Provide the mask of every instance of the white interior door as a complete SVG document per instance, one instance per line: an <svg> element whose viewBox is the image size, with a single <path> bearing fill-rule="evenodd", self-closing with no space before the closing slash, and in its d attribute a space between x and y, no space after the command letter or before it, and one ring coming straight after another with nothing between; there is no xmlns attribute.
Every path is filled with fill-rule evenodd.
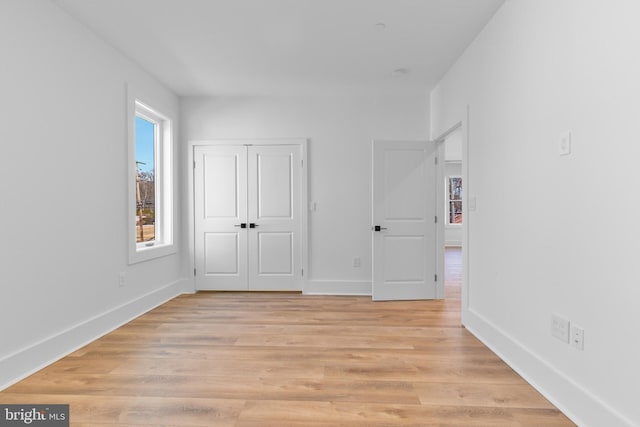
<svg viewBox="0 0 640 427"><path fill-rule="evenodd" d="M436 297L437 234L436 221L436 202L437 170L436 166L437 144L424 141L404 142L386 141L373 141L373 206L372 210L373 224L373 279L372 294L374 300L392 300L431 299Z"/></svg>
<svg viewBox="0 0 640 427"><path fill-rule="evenodd" d="M302 290L300 197L301 174L301 147L297 145L212 145L194 147L194 182L196 290Z"/></svg>
<svg viewBox="0 0 640 427"><path fill-rule="evenodd" d="M247 229L241 226L247 222L247 165L246 146L199 146L194 148L194 181L196 290L248 290Z"/></svg>
<svg viewBox="0 0 640 427"><path fill-rule="evenodd" d="M249 197L248 212L249 229L248 234L250 290L300 290L301 265L299 232L301 223L298 207L300 202L300 179L301 167L299 146L287 145L277 145L271 146L258 145L249 147L248 152L249 165L248 170L249 181L248 186Z"/></svg>

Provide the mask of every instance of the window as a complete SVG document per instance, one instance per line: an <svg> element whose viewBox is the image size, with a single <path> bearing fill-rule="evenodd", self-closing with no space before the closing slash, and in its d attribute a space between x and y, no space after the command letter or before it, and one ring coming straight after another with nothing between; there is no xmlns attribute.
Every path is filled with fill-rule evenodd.
<svg viewBox="0 0 640 427"><path fill-rule="evenodd" d="M447 190L446 188L447 201L446 199L447 212L446 216L448 225L462 225L462 178L458 176L448 176L446 182Z"/></svg>
<svg viewBox="0 0 640 427"><path fill-rule="evenodd" d="M172 122L168 117L138 99L130 92L129 97L130 106L129 159L129 230L129 262L134 263L174 253L173 236L172 167Z"/></svg>

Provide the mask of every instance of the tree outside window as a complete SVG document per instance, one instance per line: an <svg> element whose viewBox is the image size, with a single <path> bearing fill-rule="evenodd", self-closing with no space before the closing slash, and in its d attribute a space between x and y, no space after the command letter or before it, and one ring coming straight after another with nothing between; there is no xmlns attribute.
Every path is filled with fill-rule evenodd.
<svg viewBox="0 0 640 427"><path fill-rule="evenodd" d="M447 224L454 225L462 225L462 178L458 176L447 177Z"/></svg>

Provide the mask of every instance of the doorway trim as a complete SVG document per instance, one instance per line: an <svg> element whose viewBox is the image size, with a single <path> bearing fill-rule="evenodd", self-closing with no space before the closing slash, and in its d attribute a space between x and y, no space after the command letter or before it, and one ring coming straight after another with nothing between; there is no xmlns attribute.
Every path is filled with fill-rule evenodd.
<svg viewBox="0 0 640 427"><path fill-rule="evenodd" d="M195 162L194 153L195 147L202 146L237 145L298 145L301 149L301 163L300 204L299 208L300 222L300 255L302 272L301 283L301 289L303 294L307 292L309 274L308 267L308 149L308 138L240 139L230 139L193 140L188 142L186 168L187 180L187 200L182 202L187 204L187 231L188 263L189 269L187 273L189 285L185 293L196 293L195 278L195 203L194 168Z"/></svg>

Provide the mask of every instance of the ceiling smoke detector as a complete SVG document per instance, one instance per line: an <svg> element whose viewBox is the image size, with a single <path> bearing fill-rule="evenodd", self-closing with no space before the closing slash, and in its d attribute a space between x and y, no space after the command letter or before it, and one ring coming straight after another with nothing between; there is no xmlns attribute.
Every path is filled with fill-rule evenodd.
<svg viewBox="0 0 640 427"><path fill-rule="evenodd" d="M409 72L409 70L405 68L398 68L394 70L393 70L391 74L392 76L397 77L401 77L406 76Z"/></svg>

